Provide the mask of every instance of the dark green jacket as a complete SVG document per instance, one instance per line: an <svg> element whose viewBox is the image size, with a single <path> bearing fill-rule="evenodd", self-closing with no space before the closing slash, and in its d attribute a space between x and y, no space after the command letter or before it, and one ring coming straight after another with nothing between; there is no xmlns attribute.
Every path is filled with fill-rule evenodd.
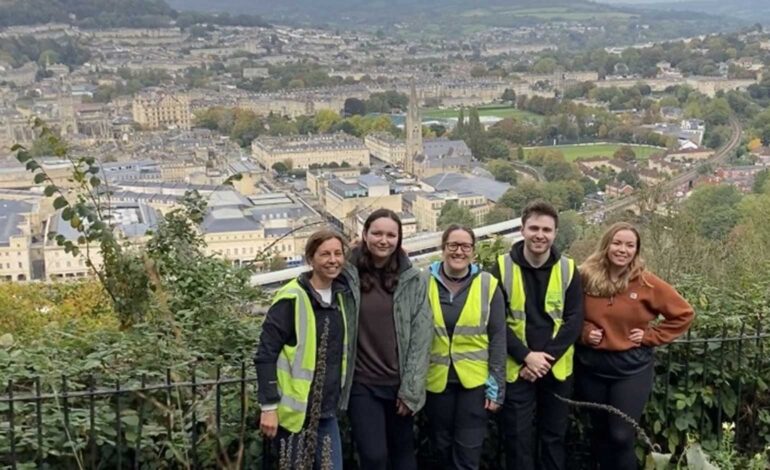
<svg viewBox="0 0 770 470"><path fill-rule="evenodd" d="M408 266L401 271L393 299L395 324L398 348L400 379L399 397L411 411L415 413L421 409L425 402L426 379L433 332L432 317L427 296L427 277L411 264L407 256L403 254L400 260L402 266ZM358 307L360 303L360 280L356 267L347 262L344 272L353 295L354 308L356 313L354 317L355 325L349 330L348 376L342 394L341 404L343 411L347 407L356 359L358 336Z"/></svg>

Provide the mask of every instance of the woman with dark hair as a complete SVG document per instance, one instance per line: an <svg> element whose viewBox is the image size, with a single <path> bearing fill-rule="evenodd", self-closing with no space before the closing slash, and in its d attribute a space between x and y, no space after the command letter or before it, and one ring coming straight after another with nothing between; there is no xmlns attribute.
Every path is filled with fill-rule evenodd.
<svg viewBox="0 0 770 470"><path fill-rule="evenodd" d="M361 468L368 470L383 470L387 468L410 470L417 468L414 446L413 415L424 406L428 356L432 335L432 322L427 300L425 279L412 264L402 248L402 225L397 214L387 209L377 209L365 221L361 243L352 252L350 262L354 290L360 289L360 303L356 343L354 354L354 374L348 409Z"/></svg>
<svg viewBox="0 0 770 470"><path fill-rule="evenodd" d="M672 286L645 269L644 262L640 255L641 243L639 232L631 224L620 222L611 226L603 235L596 250L579 268L584 287L585 317L581 340L576 350L576 385L578 396L587 401L611 405L639 422L653 385L653 348L673 341L687 330L694 317L693 309ZM635 452L635 429L621 418L603 411L592 411L592 446L594 457L601 470L633 470L639 466Z"/></svg>
<svg viewBox="0 0 770 470"><path fill-rule="evenodd" d="M320 468L325 438L330 437L332 469L342 470L341 441L336 414L343 401L343 389L348 390L352 374L352 366L349 357L349 341L355 335L356 295L350 290L350 280L342 274L345 261L345 243L340 233L323 228L310 236L305 246L305 260L313 269L284 285L276 294L263 324L255 360L258 383L258 400L261 408L260 429L267 439L279 437L281 446L291 446L291 455L296 459L300 454L314 452L313 468ZM306 432L303 438L292 439L292 435ZM297 445L300 441L304 447L301 453Z"/></svg>
<svg viewBox="0 0 770 470"><path fill-rule="evenodd" d="M497 279L474 263L475 234L470 228L454 224L448 227L442 235L442 260L431 264L428 295L433 317L433 336L427 380L427 395L426 412L429 420L431 440L439 456L440 469L477 469L480 464L488 419L487 411L496 412L503 403L506 383L506 306Z"/></svg>

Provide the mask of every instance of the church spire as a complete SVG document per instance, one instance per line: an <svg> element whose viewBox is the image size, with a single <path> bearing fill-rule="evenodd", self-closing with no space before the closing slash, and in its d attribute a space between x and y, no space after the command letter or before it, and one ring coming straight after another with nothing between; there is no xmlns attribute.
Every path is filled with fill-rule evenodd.
<svg viewBox="0 0 770 470"><path fill-rule="evenodd" d="M422 124L419 108L419 103L413 77L410 81L410 93L405 126L406 138L406 156L404 164L404 169L411 174L415 174L415 157L423 153Z"/></svg>

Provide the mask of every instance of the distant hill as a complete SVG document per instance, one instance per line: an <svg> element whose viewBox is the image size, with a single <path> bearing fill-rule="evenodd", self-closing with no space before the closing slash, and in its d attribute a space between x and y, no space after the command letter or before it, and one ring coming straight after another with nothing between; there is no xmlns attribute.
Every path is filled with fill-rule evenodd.
<svg viewBox="0 0 770 470"><path fill-rule="evenodd" d="M0 0L0 26L26 25L53 22L74 24L85 28L104 27L165 27L175 22L184 25L200 22L207 22L216 24L267 25L262 19L251 15L241 15L236 18L229 15L205 15L177 11L163 0Z"/></svg>
<svg viewBox="0 0 770 470"><path fill-rule="evenodd" d="M696 9L685 15L673 15L645 6L610 5L584 0L279 0L168 0L173 7L204 11L214 8L235 13L258 14L274 22L291 25L309 25L362 29L377 29L424 38L437 37L462 37L470 33L492 27L530 26L549 22L574 21L601 27L601 33L589 40L596 45L626 44L732 30L745 25L746 21L732 20L707 14L708 10Z"/></svg>
<svg viewBox="0 0 770 470"><path fill-rule="evenodd" d="M290 21L311 21L360 20L390 22L425 16L465 12L473 9L505 11L557 7L568 7L572 9L585 9L597 11L596 5L585 0L405 0L222 0L218 1L206 0L170 0L170 4L176 7L202 11L209 11L216 9L234 12L253 13L269 18Z"/></svg>
<svg viewBox="0 0 770 470"><path fill-rule="evenodd" d="M763 23L766 27L770 27L770 1L766 0L685 0L646 3L643 5L637 0L638 3L645 8L669 11L698 11L707 12L711 15L734 18L754 23Z"/></svg>

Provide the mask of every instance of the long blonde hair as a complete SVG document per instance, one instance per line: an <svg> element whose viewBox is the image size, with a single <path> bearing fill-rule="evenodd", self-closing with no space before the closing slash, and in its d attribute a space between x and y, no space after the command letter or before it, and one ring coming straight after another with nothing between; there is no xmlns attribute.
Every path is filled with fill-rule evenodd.
<svg viewBox="0 0 770 470"><path fill-rule="evenodd" d="M637 229L631 224L624 222L618 222L609 227L602 236L595 250L580 267L584 291L589 295L603 297L610 297L626 290L630 281L639 277L644 285L651 286L644 278L645 264L641 254L641 238ZM612 281L610 274L610 263L608 253L613 239L616 234L624 230L631 231L636 237L636 252L632 260L617 281Z"/></svg>

